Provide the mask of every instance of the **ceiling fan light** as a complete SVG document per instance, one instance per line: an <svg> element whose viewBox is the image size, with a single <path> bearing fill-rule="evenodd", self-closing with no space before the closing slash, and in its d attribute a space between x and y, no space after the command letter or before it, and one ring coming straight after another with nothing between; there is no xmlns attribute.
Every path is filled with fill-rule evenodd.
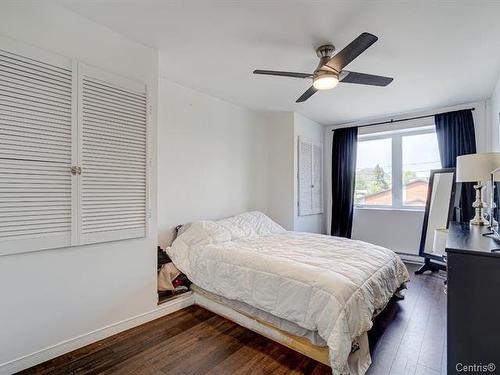
<svg viewBox="0 0 500 375"><path fill-rule="evenodd" d="M325 90L332 89L337 85L339 81L337 76L335 75L323 75L316 77L313 81L313 87L317 89L318 90Z"/></svg>

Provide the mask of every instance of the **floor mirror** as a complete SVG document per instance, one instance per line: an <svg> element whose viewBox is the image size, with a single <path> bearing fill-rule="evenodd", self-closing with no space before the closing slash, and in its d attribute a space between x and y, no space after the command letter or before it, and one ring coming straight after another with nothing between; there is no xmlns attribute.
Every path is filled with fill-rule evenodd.
<svg viewBox="0 0 500 375"><path fill-rule="evenodd" d="M455 191L455 168L444 168L444 169L431 170L426 203L423 224L420 244L419 255L424 258L424 265L414 273L420 274L426 271L437 271L441 269L445 269L444 260L448 227L449 222L453 214L454 199Z"/></svg>

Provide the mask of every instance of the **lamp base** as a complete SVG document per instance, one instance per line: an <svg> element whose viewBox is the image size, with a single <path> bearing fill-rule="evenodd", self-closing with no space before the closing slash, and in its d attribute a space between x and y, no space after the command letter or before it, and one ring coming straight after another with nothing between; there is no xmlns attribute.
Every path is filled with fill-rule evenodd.
<svg viewBox="0 0 500 375"><path fill-rule="evenodd" d="M482 218L475 219L477 218L474 218L470 220L470 225L487 226L489 226L490 223L485 219L484 218L480 219Z"/></svg>
<svg viewBox="0 0 500 375"><path fill-rule="evenodd" d="M482 200L482 191L483 185L478 181L477 185L473 185L476 192L475 196L475 200L472 206L475 210L475 216L470 221L470 225L487 226L490 224L488 220L485 219L484 214L484 209L486 205Z"/></svg>

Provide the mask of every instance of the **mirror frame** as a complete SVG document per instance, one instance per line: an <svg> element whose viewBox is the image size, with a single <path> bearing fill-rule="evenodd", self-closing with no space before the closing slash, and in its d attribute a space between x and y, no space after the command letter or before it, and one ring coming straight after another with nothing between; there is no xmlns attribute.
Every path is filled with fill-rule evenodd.
<svg viewBox="0 0 500 375"><path fill-rule="evenodd" d="M430 176L426 201L424 218L423 223L420 244L419 252L419 256L436 260L443 261L443 256L439 256L434 254L425 253L425 245L427 233L427 228L429 217L430 205L432 196L434 179L434 174L445 173L453 172L453 180L450 198L448 214L448 220L446 225L446 229L448 229L449 223L452 220L453 214L454 203L455 199L454 199L456 187L456 177L455 168L444 168L440 169L435 169L430 171Z"/></svg>

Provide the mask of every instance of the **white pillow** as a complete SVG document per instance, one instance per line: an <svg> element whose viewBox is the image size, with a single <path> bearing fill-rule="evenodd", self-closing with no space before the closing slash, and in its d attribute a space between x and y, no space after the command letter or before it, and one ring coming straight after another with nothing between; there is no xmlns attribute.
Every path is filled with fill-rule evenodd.
<svg viewBox="0 0 500 375"><path fill-rule="evenodd" d="M176 267L186 274L189 274L190 270L190 266L189 255L191 251L195 251L198 249L213 243L223 242L231 240L231 234L221 226L212 221L198 221L190 224L188 228L178 236L173 242L171 247L167 247L165 250L172 260Z"/></svg>
<svg viewBox="0 0 500 375"><path fill-rule="evenodd" d="M180 228L178 235L171 247L167 248L166 251L178 269L184 273L189 275L189 253L208 245L218 243L234 240L239 238L256 236L286 232L281 226L262 213L257 211L253 211L215 221L198 221L185 225Z"/></svg>
<svg viewBox="0 0 500 375"><path fill-rule="evenodd" d="M227 229L231 234L231 239L237 239L242 237L246 237L258 235L265 235L275 233L280 233L285 232L285 229L261 212L257 211L251 211L224 219L215 222Z"/></svg>

